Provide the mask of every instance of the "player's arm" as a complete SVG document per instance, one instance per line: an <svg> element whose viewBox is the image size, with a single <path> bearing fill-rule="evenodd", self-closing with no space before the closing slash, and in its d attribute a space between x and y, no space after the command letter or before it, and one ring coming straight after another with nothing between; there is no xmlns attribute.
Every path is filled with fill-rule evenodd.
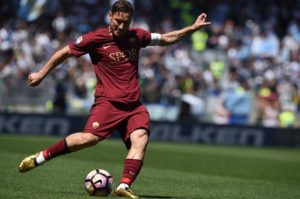
<svg viewBox="0 0 300 199"><path fill-rule="evenodd" d="M31 73L28 78L28 84L33 87L38 86L47 75L47 74L60 64L65 60L73 55L68 45L54 53L45 65L37 72Z"/></svg>
<svg viewBox="0 0 300 199"><path fill-rule="evenodd" d="M174 44L180 41L186 36L198 30L202 27L210 24L210 22L206 20L207 15L204 13L203 13L199 15L194 23L190 26L178 30L163 34L155 34L155 33L151 35L152 39L151 43L155 45L164 46L166 46Z"/></svg>

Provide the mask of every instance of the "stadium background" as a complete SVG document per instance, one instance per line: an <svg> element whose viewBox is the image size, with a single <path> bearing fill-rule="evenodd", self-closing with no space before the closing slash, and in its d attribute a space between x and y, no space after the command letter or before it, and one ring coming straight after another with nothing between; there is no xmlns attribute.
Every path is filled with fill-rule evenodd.
<svg viewBox="0 0 300 199"><path fill-rule="evenodd" d="M164 33L191 24L199 12L206 12L212 25L197 32L174 46L165 48L153 47L143 50L140 62L140 72L142 92L142 99L149 109L153 120L165 120L170 121L183 120L207 122L218 124L240 124L261 125L267 127L282 127L299 126L299 56L300 28L299 23L300 13L298 0L274 1L270 0L258 1L187 1L171 0L153 1L135 1L135 13L133 26L143 27L153 32ZM48 1L13 0L1 2L0 35L0 51L1 55L0 66L0 110L7 111L54 112L86 115L93 100L93 90L95 82L89 58L70 59L51 74L39 88L33 89L26 86L26 78L29 72L36 70L43 65L53 52L77 38L81 34L106 25L106 17L110 1L79 1Z"/></svg>
<svg viewBox="0 0 300 199"><path fill-rule="evenodd" d="M140 72L143 100L149 109L152 118L151 135L144 168L133 188L142 198L219 199L300 199L300 160L299 149L300 143L299 124L299 84L300 0L283 1L277 0L212 0L208 1L190 0L135 0L136 11L133 25L146 28L153 32L165 32L179 28L192 23L195 17L201 12L207 12L212 25L199 31L174 46L165 48L155 47L143 49L140 63ZM69 60L51 73L39 87L32 89L25 83L29 73L41 67L54 51L74 40L82 33L92 30L107 23L107 11L111 2L102 0L11 0L0 2L0 172L0 198L11 199L55 198L76 199L90 198L85 192L83 186L83 178L91 169L104 168L111 172L116 180L120 177L126 152L120 140L108 140L94 147L61 157L37 170L21 175L17 170L17 165L25 156L48 146L67 134L81 129L93 99L94 77L88 57ZM281 114L281 123L277 118ZM167 142L181 142L176 144Z"/></svg>

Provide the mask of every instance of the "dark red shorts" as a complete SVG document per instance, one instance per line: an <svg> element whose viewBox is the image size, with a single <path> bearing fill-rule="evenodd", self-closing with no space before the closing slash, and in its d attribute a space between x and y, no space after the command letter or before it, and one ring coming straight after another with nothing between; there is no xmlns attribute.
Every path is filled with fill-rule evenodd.
<svg viewBox="0 0 300 199"><path fill-rule="evenodd" d="M110 137L115 130L118 130L121 134L123 140L127 147L128 142L130 142L129 137L132 132L137 129L145 129L149 134L150 130L150 117L148 112L146 108L140 103L133 105L126 105L119 103L110 102L106 100L97 100L92 107L85 126L84 132L91 133L97 136L106 138Z"/></svg>

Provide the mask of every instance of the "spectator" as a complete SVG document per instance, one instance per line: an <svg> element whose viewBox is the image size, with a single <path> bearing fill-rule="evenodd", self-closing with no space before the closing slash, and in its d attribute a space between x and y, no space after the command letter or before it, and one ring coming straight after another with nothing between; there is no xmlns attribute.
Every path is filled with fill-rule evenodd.
<svg viewBox="0 0 300 199"><path fill-rule="evenodd" d="M140 71L143 101L165 107L170 106L179 108L178 103L184 94L192 94L204 100L206 107L206 117L201 117L201 121L215 122L213 115L216 111L213 102L220 104L220 96L228 95L230 88L240 88L237 78L241 76L246 79L249 87L247 92L250 107L248 116L253 115L253 123L276 127L276 115L282 105L291 103L298 108L292 110L295 115L299 114L299 99L300 49L300 19L299 14L298 0L284 1L267 0L263 1L234 1L222 2L215 0L204 2L193 0L185 3L185 7L178 1L147 1L134 1L136 8L134 26L143 26L151 31L162 32L167 32L189 21L190 13L199 12L200 8L208 12L213 25L209 28L193 34L191 39L166 49L148 48L141 53L141 66ZM100 1L92 0L86 1L74 0L71 6L64 1L47 1L47 8L33 21L26 21L29 10L25 11L18 0L11 0L4 3L0 8L1 15L0 22L0 76L5 84L1 85L2 97L5 90L5 99L8 103L12 103L13 93L10 87L27 75L28 71L34 70L54 51L70 40L100 24L105 25L105 16L111 1ZM66 97L68 106L75 106L79 113L86 113L93 97L90 91L94 84L95 80L91 74L88 66L84 60L89 58L81 60L70 60L65 68L56 71L51 78L58 76L64 80L63 85L66 90ZM44 106L44 102L52 98L47 92L42 93L38 98L41 106ZM24 94L21 106L30 106L30 99L24 87ZM221 115L228 116L228 107L223 104ZM236 103L227 103L232 110L239 109ZM55 91L55 84L49 80L46 85ZM233 97L241 96L233 89ZM80 73L85 73L81 78L77 78ZM154 9L156 16L150 14ZM9 57L5 54L9 50Z"/></svg>

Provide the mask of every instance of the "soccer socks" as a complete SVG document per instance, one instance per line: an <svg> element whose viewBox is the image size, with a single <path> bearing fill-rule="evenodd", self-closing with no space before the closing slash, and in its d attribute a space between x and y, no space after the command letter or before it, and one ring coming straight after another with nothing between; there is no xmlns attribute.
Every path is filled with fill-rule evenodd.
<svg viewBox="0 0 300 199"><path fill-rule="evenodd" d="M43 164L46 160L43 154L43 150L42 152L39 152L36 158L36 163L39 165Z"/></svg>
<svg viewBox="0 0 300 199"><path fill-rule="evenodd" d="M70 151L67 145L66 140L67 139L64 139L51 146L47 149L43 151L38 155L42 154L45 160L43 161L43 159L41 158L38 160L37 158L37 163L40 164L39 162L40 159L43 162L51 159L56 157L62 155L69 153L70 153Z"/></svg>
<svg viewBox="0 0 300 199"><path fill-rule="evenodd" d="M125 159L124 164L124 168L122 178L120 180L120 184L124 183L128 185L129 187L132 184L138 175L142 167L143 163L143 161L142 160L132 159Z"/></svg>

